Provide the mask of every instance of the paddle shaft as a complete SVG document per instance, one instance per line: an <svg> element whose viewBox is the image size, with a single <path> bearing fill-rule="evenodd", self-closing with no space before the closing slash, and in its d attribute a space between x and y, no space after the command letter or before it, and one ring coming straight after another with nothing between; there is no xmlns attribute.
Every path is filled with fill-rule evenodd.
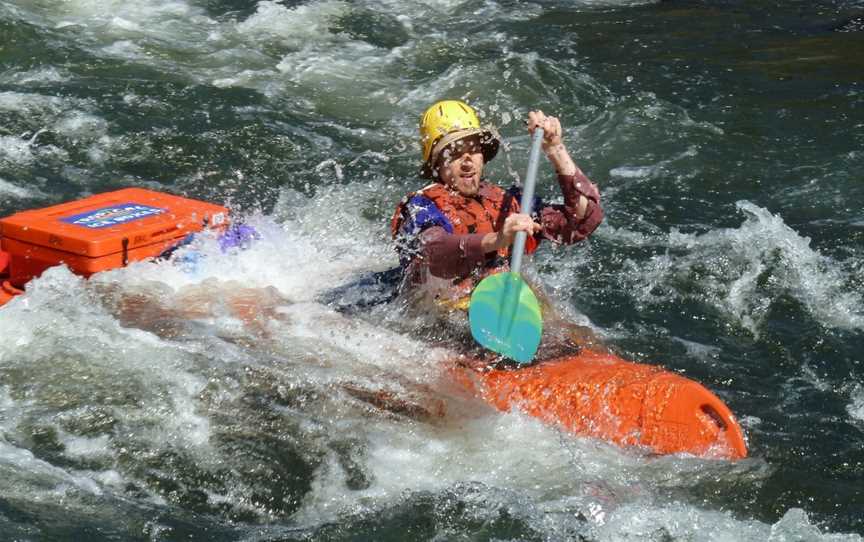
<svg viewBox="0 0 864 542"><path fill-rule="evenodd" d="M542 128L538 127L534 130L529 157L528 168L524 185L520 204L521 212L530 215L532 210L537 173L539 164L540 154L544 133ZM520 272L525 245L527 238L527 233L523 231L518 231L513 244L510 270L514 273L518 274Z"/></svg>

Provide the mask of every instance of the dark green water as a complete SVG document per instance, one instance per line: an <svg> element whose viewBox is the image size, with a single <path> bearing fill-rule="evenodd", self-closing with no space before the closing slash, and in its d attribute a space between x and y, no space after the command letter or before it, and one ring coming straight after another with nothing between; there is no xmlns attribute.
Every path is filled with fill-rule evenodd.
<svg viewBox="0 0 864 542"><path fill-rule="evenodd" d="M0 540L732 540L763 541L860 540L864 532L864 249L864 1L547 2L426 0L298 1L142 0L7 0L0 4L0 215L126 186L143 186L229 204L262 232L262 241L243 253L218 258L212 240L195 247L204 257L192 271L167 262L135 265L82 281L59 267L28 286L28 294L0 310ZM560 305L595 328L616 351L629 358L664 365L701 382L721 396L743 423L752 458L736 463L645 455L566 435L518 415L494 413L451 389L441 371L443 352L417 337L423 322L399 321L393 306L349 318L320 302L322 294L361 275L396 265L386 229L394 205L405 192L420 187L416 121L427 104L442 98L466 98L507 138L507 148L489 167L490 177L508 185L525 171L528 141L520 121L532 107L561 116L573 157L601 188L607 219L588 244L541 251L533 265ZM360 398L357 390L387 390L416 404L415 416L378 410ZM244 295L263 305L258 322L244 325L226 307ZM546 165L538 191L554 198L554 179ZM448 414L441 419L421 415L440 403Z"/></svg>

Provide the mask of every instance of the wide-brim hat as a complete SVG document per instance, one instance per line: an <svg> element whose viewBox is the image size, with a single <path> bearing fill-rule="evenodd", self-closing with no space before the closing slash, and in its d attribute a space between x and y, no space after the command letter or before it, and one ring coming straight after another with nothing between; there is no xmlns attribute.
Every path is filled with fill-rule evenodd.
<svg viewBox="0 0 864 542"><path fill-rule="evenodd" d="M468 129L455 130L443 135L434 145L431 151L429 158L423 165L420 173L423 178L433 178L435 175L435 166L442 152L449 146L460 140L471 137L478 137L484 160L487 163L493 159L497 154L500 146L500 137L496 130L489 128L466 128Z"/></svg>

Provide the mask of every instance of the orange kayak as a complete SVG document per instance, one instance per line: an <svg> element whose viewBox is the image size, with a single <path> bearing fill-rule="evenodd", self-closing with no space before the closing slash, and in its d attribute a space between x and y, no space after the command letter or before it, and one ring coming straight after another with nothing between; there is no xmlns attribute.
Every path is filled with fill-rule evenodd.
<svg viewBox="0 0 864 542"><path fill-rule="evenodd" d="M654 366L629 362L613 354L585 349L579 353L521 368L480 370L459 366L454 369L455 380L500 411L518 410L548 423L556 424L573 433L597 438L627 447L636 446L657 454L689 454L705 458L739 459L747 456L747 448L742 431L733 414L721 400L703 386L682 376Z"/></svg>

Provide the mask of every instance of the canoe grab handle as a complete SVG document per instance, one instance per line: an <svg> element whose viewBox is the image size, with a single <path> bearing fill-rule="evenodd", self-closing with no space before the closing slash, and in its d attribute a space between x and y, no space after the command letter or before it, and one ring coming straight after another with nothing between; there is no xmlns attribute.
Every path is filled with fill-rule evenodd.
<svg viewBox="0 0 864 542"><path fill-rule="evenodd" d="M728 427L726 421L716 409L711 405L707 404L703 404L700 408L702 412L710 418L720 429L725 431Z"/></svg>

